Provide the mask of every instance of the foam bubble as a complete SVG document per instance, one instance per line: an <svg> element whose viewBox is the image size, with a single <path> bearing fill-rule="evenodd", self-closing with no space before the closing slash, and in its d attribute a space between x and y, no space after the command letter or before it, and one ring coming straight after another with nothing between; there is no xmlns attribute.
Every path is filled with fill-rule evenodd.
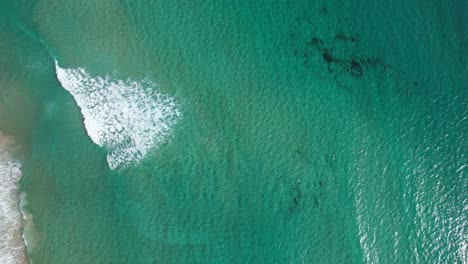
<svg viewBox="0 0 468 264"><path fill-rule="evenodd" d="M4 149L6 140L4 135L0 133L0 263L5 264L9 264L28 263L25 244L22 235L22 215L19 206L20 202L19 191L19 181L21 177L20 163L12 158Z"/></svg>
<svg viewBox="0 0 468 264"><path fill-rule="evenodd" d="M137 163L148 153L150 149L165 139L170 133L172 127L180 117L180 113L173 98L155 91L156 85L150 81L118 80L112 80L109 76L101 77L93 77L82 68L65 69L60 67L55 60L57 78L63 87L73 96L79 107L84 118L84 124L88 134L94 143L108 150L107 158L108 166L112 169Z"/></svg>

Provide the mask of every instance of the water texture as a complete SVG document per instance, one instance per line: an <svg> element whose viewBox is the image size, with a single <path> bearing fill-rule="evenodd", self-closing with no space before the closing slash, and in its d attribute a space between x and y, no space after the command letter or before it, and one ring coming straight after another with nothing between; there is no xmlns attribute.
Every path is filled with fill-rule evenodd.
<svg viewBox="0 0 468 264"><path fill-rule="evenodd" d="M17 1L1 0L0 5L0 131L13 136L17 147L14 151L0 145L1 155L1 203L9 212L0 217L0 245L0 259L6 263L62 264L132 263L468 263L468 157L468 88L468 37L467 2L462 0L322 1L286 1L80 0L59 0ZM15 173L5 173L6 168L13 168Z"/></svg>

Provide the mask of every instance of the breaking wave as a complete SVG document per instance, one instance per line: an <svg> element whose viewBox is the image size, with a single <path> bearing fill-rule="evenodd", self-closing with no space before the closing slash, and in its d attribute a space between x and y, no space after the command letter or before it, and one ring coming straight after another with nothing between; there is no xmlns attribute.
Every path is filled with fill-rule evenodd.
<svg viewBox="0 0 468 264"><path fill-rule="evenodd" d="M134 164L144 158L151 148L165 139L170 133L173 125L179 120L181 115L174 99L168 96L155 91L156 85L150 81L114 80L108 76L102 77L93 77L82 68L75 68L65 69L60 67L55 60L57 78L63 87L73 96L79 107L84 118L84 124L88 134L95 144L105 148L108 153L106 158L110 168L114 169Z"/></svg>
<svg viewBox="0 0 468 264"><path fill-rule="evenodd" d="M0 263L5 264L21 264L28 263L26 247L22 232L23 226L23 218L20 207L19 182L21 178L21 167L20 163L11 157L5 150L6 146L10 144L11 138L7 137L0 133Z"/></svg>

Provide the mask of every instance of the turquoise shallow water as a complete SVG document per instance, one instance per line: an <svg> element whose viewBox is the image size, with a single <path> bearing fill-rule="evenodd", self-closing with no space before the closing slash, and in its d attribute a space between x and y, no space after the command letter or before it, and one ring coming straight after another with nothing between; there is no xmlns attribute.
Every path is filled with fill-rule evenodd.
<svg viewBox="0 0 468 264"><path fill-rule="evenodd" d="M468 232L467 122L467 4L463 1L314 1L158 1L134 0L68 1L40 0L32 4L27 1L1 1L0 8L0 131L14 136L22 150L15 154L22 162L21 190L27 194L27 210L33 216L34 228L28 243L29 257L37 263L467 263ZM158 96L170 99L181 113L146 126L159 106L153 105ZM111 153L132 153L135 163L113 166L109 159ZM152 144L144 155L123 151L138 145L139 137ZM146 135L162 124L170 124L159 142ZM86 125L93 117L105 126ZM117 120L129 125L111 130ZM133 82L147 85L143 93ZM138 131L134 136L121 131ZM125 97L111 97L117 91Z"/></svg>

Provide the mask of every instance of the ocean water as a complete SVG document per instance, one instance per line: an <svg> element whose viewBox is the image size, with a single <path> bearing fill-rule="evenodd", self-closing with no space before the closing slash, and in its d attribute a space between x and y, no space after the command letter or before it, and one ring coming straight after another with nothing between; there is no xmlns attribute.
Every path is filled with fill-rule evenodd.
<svg viewBox="0 0 468 264"><path fill-rule="evenodd" d="M0 142L16 142L0 144L0 260L4 263L62 264L70 263L468 263L468 142L468 19L468 4L463 0L256 1L108 0L91 1L51 0L0 0Z"/></svg>

